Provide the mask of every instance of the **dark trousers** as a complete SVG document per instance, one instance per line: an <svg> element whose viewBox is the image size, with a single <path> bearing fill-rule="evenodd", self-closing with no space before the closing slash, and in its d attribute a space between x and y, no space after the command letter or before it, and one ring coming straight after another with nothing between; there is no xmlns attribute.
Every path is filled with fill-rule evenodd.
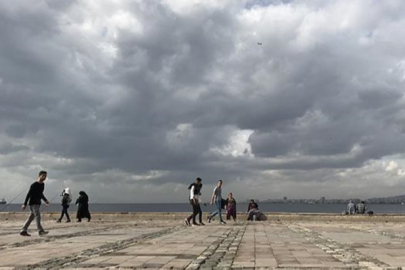
<svg viewBox="0 0 405 270"><path fill-rule="evenodd" d="M226 218L228 220L230 220L231 216L235 222L236 218L236 208L232 207L227 209Z"/></svg>
<svg viewBox="0 0 405 270"><path fill-rule="evenodd" d="M202 223L202 211L199 203L194 200L191 199L189 200L192 207L192 214L186 219L190 222L191 218L194 225L196 222L196 216L199 215L199 222Z"/></svg>
<svg viewBox="0 0 405 270"><path fill-rule="evenodd" d="M69 218L68 210L69 206L62 206L62 210L61 215L59 219L60 220L62 220L64 216L65 214L66 216L68 221L70 221L70 216Z"/></svg>

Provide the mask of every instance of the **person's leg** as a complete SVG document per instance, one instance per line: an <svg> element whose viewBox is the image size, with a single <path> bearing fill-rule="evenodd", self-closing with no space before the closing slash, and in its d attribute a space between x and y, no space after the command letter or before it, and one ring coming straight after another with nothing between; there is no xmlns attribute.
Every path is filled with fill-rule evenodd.
<svg viewBox="0 0 405 270"><path fill-rule="evenodd" d="M67 216L67 222L70 222L70 217L68 213L68 206L66 206L64 207L66 218Z"/></svg>
<svg viewBox="0 0 405 270"><path fill-rule="evenodd" d="M221 202L219 202L219 206L218 213L220 221L220 222L224 222L223 218L222 217L222 207Z"/></svg>
<svg viewBox="0 0 405 270"><path fill-rule="evenodd" d="M30 210L30 214L26 221L25 222L21 231L23 232L27 232L28 229L31 223L34 219L35 217L33 209L29 205Z"/></svg>
<svg viewBox="0 0 405 270"><path fill-rule="evenodd" d="M197 209L197 213L199 217L199 223L202 224L203 224L202 219L202 212L200 204L198 202Z"/></svg>
<svg viewBox="0 0 405 270"><path fill-rule="evenodd" d="M44 231L44 230L41 224L40 206L41 205L34 205L32 206L33 208L36 221L36 223L38 231Z"/></svg>
<svg viewBox="0 0 405 270"><path fill-rule="evenodd" d="M187 217L185 221L186 223L186 225L190 225L190 222L192 218L193 220L194 212L194 207L193 202L190 198L189 201L189 202L192 208L192 212L190 216Z"/></svg>
<svg viewBox="0 0 405 270"><path fill-rule="evenodd" d="M193 217L193 213L191 213L186 219L186 223L189 223L190 223L190 222ZM189 224L187 224L187 225L188 225Z"/></svg>
<svg viewBox="0 0 405 270"><path fill-rule="evenodd" d="M260 211L258 209L254 209L253 211L252 209L253 214L252 216L252 220L254 220L258 221L260 217Z"/></svg>
<svg viewBox="0 0 405 270"><path fill-rule="evenodd" d="M219 220L220 224L222 222L224 222L222 218L222 211L221 213L222 209L221 200L216 200L216 201L217 213L219 216Z"/></svg>
<svg viewBox="0 0 405 270"><path fill-rule="evenodd" d="M63 219L65 212L65 208L66 207L62 206L61 215L59 219L58 218L58 222L61 222L62 218Z"/></svg>
<svg viewBox="0 0 405 270"><path fill-rule="evenodd" d="M249 211L247 216L247 220L249 221L253 220L253 209Z"/></svg>
<svg viewBox="0 0 405 270"><path fill-rule="evenodd" d="M208 222L210 223L212 218L216 216L218 213L218 212L216 209L215 211L210 214L209 214L208 218Z"/></svg>
<svg viewBox="0 0 405 270"><path fill-rule="evenodd" d="M196 220L196 217L198 213L198 203L197 205L194 201L193 204L193 211L192 224L197 224L195 218Z"/></svg>
<svg viewBox="0 0 405 270"><path fill-rule="evenodd" d="M211 218L215 217L218 213L217 207L216 206L216 210L210 214L210 218Z"/></svg>
<svg viewBox="0 0 405 270"><path fill-rule="evenodd" d="M63 212L65 216L66 214L67 220L68 221L70 221L70 218L68 212L68 206L63 206Z"/></svg>

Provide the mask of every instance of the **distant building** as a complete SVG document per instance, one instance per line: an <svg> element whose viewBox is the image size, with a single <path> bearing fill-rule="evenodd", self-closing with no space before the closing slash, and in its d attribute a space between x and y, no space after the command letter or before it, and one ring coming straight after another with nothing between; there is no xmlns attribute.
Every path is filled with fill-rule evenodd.
<svg viewBox="0 0 405 270"><path fill-rule="evenodd" d="M283 197L283 200L286 201L289 199L287 197Z"/></svg>
<svg viewBox="0 0 405 270"><path fill-rule="evenodd" d="M246 203L250 203L250 202L252 199L246 199ZM260 202L261 201L257 199L253 199L256 203Z"/></svg>
<svg viewBox="0 0 405 270"><path fill-rule="evenodd" d="M324 204L326 199L325 197L321 197L319 201L321 204Z"/></svg>

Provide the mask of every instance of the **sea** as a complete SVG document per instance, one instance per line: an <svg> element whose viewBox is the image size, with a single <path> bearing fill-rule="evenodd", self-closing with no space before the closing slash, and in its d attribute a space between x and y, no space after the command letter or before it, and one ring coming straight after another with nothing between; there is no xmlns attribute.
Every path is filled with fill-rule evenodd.
<svg viewBox="0 0 405 270"><path fill-rule="evenodd" d="M112 204L94 203L90 205L90 212L109 212L122 213L133 212L191 212L191 208L190 204L184 203L156 203ZM341 214L346 208L346 204L290 204L260 203L259 201L259 209L263 212L275 212L298 213L332 213ZM369 204L367 207L367 211L372 211L377 214L405 214L405 205L397 204ZM8 205L0 205L0 212L21 212L21 204L10 204ZM60 205L55 203L47 207L42 206L42 212L58 212L62 209ZM248 207L248 203L239 203L237 206L237 212L246 212ZM214 210L214 206L207 204L201 204L202 212L209 212ZM77 210L76 205L72 204L69 210L73 211Z"/></svg>

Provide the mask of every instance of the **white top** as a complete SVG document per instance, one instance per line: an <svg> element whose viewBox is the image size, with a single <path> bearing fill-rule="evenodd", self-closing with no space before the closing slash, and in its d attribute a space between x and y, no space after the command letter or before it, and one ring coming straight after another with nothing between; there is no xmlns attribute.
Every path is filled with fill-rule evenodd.
<svg viewBox="0 0 405 270"><path fill-rule="evenodd" d="M199 200L199 196L198 194L194 194L194 192L195 186L193 185L190 190L190 201L191 199L195 199Z"/></svg>

